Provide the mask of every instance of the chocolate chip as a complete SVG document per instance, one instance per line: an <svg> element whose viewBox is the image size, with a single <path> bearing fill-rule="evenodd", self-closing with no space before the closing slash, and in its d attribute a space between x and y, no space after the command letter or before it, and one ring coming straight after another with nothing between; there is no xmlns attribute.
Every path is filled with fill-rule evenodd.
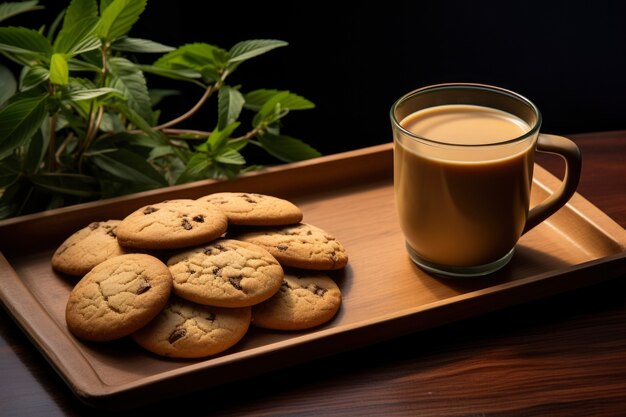
<svg viewBox="0 0 626 417"><path fill-rule="evenodd" d="M150 206L149 206L144 209L143 214L146 215L153 213L159 210L160 209Z"/></svg>
<svg viewBox="0 0 626 417"><path fill-rule="evenodd" d="M110 237L117 238L116 231L117 226L113 227L111 229L107 231L107 235L112 236Z"/></svg>
<svg viewBox="0 0 626 417"><path fill-rule="evenodd" d="M230 284L238 290L243 290L242 286L241 288L241 283L242 277L240 276L236 276L238 277L230 277L229 280Z"/></svg>
<svg viewBox="0 0 626 417"><path fill-rule="evenodd" d="M253 204L257 204L257 201L253 199L252 198L250 195L246 194L241 194L240 197L241 197L247 202Z"/></svg>
<svg viewBox="0 0 626 417"><path fill-rule="evenodd" d="M220 276L221 276L221 268L214 266L212 270L213 275L217 277Z"/></svg>
<svg viewBox="0 0 626 417"><path fill-rule="evenodd" d="M100 224L99 222L93 222L91 223L90 223L88 227L89 227L90 230L95 230L99 228Z"/></svg>
<svg viewBox="0 0 626 417"><path fill-rule="evenodd" d="M205 247L204 250L204 254L207 255L216 255L220 253L221 252L225 252L229 250L229 249L225 247L218 243L213 245Z"/></svg>
<svg viewBox="0 0 626 417"><path fill-rule="evenodd" d="M283 244L279 244L281 245L276 246L277 249L281 251L286 251L288 248L288 246Z"/></svg>
<svg viewBox="0 0 626 417"><path fill-rule="evenodd" d="M209 313L209 316L205 318L210 321L214 321L216 319L216 315L213 313Z"/></svg>
<svg viewBox="0 0 626 417"><path fill-rule="evenodd" d="M150 289L151 289L151 286L149 282L144 278L143 278L139 285L137 292L137 295L144 293Z"/></svg>
<svg viewBox="0 0 626 417"><path fill-rule="evenodd" d="M307 232L307 236L308 234L309 236L313 234L311 230L308 230Z"/></svg>
<svg viewBox="0 0 626 417"><path fill-rule="evenodd" d="M168 339L168 343L172 344L186 335L186 330L182 328L181 328L174 330L170 335Z"/></svg>
<svg viewBox="0 0 626 417"><path fill-rule="evenodd" d="M322 296L327 292L327 289L320 287L319 286L314 284L313 287L314 288L309 288L315 295Z"/></svg>
<svg viewBox="0 0 626 417"><path fill-rule="evenodd" d="M186 230L190 230L194 227L192 225L187 218L183 218L181 223L184 229Z"/></svg>
<svg viewBox="0 0 626 417"><path fill-rule="evenodd" d="M192 220L199 223L203 223L204 221L204 216L202 215L197 215L192 218Z"/></svg>

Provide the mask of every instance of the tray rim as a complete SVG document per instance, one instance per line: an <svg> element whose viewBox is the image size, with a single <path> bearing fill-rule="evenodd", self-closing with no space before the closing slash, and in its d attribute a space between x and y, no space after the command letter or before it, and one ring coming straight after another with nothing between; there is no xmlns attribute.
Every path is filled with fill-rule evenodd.
<svg viewBox="0 0 626 417"><path fill-rule="evenodd" d="M623 272L626 267L626 231L610 217L577 193L568 205L580 215L584 212L591 212L591 216L608 220L601 228L591 219L584 217L621 246L621 252L565 268L495 285L400 311L337 327L329 327L273 343L270 350L264 345L205 361L200 361L178 368L140 378L130 382L112 385L104 382L72 340L62 332L63 338L49 339L45 336L59 331L57 324L24 283L5 256L0 251L0 272L7 272L13 285L0 287L0 303L67 384L82 401L92 405L100 405L120 395L129 394L157 382L172 381L190 374L196 374L243 360L249 361L275 352L292 349L315 340L326 340L335 336L361 332L368 328L381 327L382 323L402 322L419 312L432 311L463 302L472 302L505 291L527 290L535 284L548 281L557 281L540 296L527 294L521 301L504 305L511 305L560 292L558 278L564 275L580 273L591 268L603 270L602 277L609 280L613 267ZM217 180L208 180L77 205L0 221L0 232L43 219L56 218L87 211L92 208L134 202L188 190L234 183ZM278 173L292 173L301 170L344 162L348 159L388 158L392 150L392 143L376 146L315 159L266 169L262 171L247 174L236 181L259 178ZM65 360L57 354L63 351L59 345L69 346L80 353L80 364ZM293 363L305 362L327 354L337 353L351 348L349 342L341 349L321 350L320 354ZM33 326L28 318L42 314L52 326ZM14 293L26 294L27 306L14 304ZM376 336L376 342L399 336L396 330L387 334ZM547 182L561 182L536 164L535 168L546 173ZM602 281L596 278L590 283L579 276L577 285L581 286ZM77 373L84 377L85 365L90 369L89 381L76 377ZM472 315L482 314L501 307L490 306ZM547 191L553 190L552 185L533 181ZM421 329L417 326L409 328L404 333L411 333ZM444 317L438 325L451 321ZM93 389L94 382L99 382L97 389ZM367 343L355 343L364 347ZM568 289L577 288L569 284ZM246 373L250 376L256 373Z"/></svg>

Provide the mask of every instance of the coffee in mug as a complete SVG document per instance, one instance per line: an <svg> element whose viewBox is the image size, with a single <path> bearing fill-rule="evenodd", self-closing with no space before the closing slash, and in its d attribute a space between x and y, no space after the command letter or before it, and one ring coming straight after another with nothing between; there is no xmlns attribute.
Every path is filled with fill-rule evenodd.
<svg viewBox="0 0 626 417"><path fill-rule="evenodd" d="M398 216L410 257L422 268L432 273L449 276L473 276L489 274L506 265L513 255L519 237L563 206L575 191L580 173L580 154L575 144L568 139L539 133L541 118L539 111L530 101L517 94L500 88L474 84L445 84L420 89L406 95L392 106L391 115L394 138L394 184ZM535 150L557 153L566 159L568 170L561 189L539 206L529 209Z"/></svg>

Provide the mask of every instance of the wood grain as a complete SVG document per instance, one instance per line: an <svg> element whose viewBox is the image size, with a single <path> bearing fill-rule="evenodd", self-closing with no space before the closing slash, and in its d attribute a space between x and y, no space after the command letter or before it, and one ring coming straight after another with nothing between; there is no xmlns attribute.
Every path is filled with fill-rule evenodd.
<svg viewBox="0 0 626 417"><path fill-rule="evenodd" d="M374 415L620 415L625 398L626 304L623 280L616 279L581 291L577 291L428 331L419 332L384 343L243 381L206 390L199 396L187 396L142 409L147 412L179 412L183 404L200 406L211 400L210 415ZM0 400L7 415L27 415L84 414L87 410L77 402L20 331L3 313L0 317L0 367L2 371ZM607 213L624 213L623 187L619 188L619 178L624 178L624 165L608 166L598 160L594 166L595 135L574 138L583 150L585 161L584 169L593 168L596 180L603 184L618 183L611 193L615 198L599 197L604 207L594 200L595 184L585 185L585 172L579 191ZM597 135L618 154L625 155L626 132ZM232 393L242 394L236 403L231 401ZM593 144L588 152L583 148L587 143ZM279 382L269 384L270 377Z"/></svg>

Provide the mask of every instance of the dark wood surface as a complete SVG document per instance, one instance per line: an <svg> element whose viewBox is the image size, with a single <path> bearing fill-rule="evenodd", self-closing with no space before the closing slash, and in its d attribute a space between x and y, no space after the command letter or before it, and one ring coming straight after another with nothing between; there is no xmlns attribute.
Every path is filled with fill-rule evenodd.
<svg viewBox="0 0 626 417"><path fill-rule="evenodd" d="M327 415L518 416L556 415L573 416L626 416L626 276L588 288L567 293L426 331L245 380L228 384L132 411L132 415L154 412L183 415ZM81 404L7 314L0 310L0 415L17 416L90 415L103 414ZM579 192L621 225L626 228L626 131L572 136L583 152L583 171ZM563 171L557 157L540 157L539 162L555 174Z"/></svg>

